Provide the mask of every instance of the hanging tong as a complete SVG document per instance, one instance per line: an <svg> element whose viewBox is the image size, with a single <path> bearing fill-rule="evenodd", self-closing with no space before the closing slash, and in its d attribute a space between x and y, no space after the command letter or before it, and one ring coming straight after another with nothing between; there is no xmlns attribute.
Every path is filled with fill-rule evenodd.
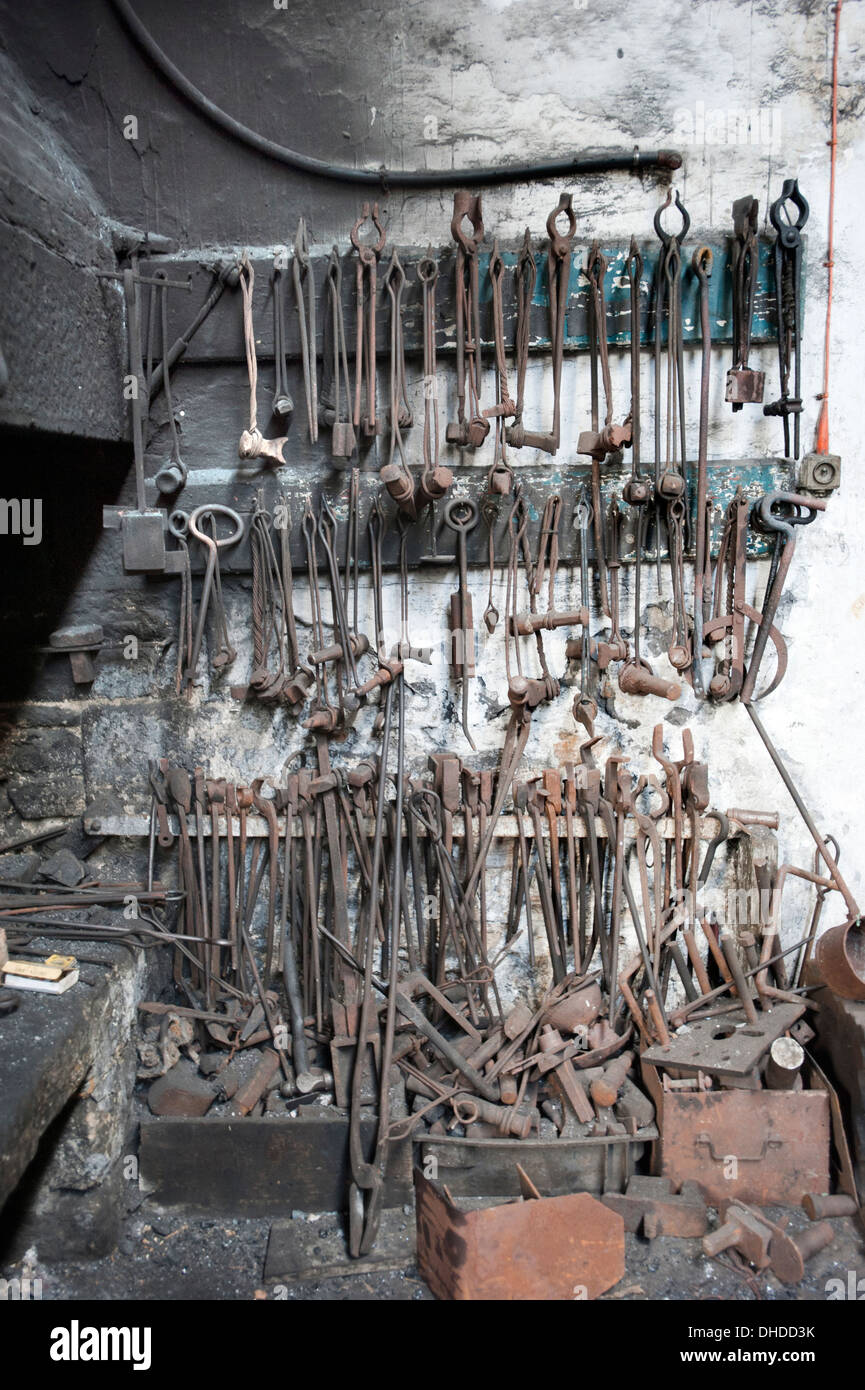
<svg viewBox="0 0 865 1390"><path fill-rule="evenodd" d="M641 471L640 318L639 308L643 266L643 259L635 239L632 235L626 265L629 283L630 317L630 359L631 405L629 415L631 428L632 474L623 487L623 500L636 511L635 533L633 655L627 655L618 673L619 689L626 694L656 694L671 700L677 699L681 693L680 684L655 676L651 666L641 655L640 646L642 619L641 596L643 553L646 530L647 511L653 500L653 484Z"/></svg>
<svg viewBox="0 0 865 1390"><path fill-rule="evenodd" d="M401 431L412 423L412 416L408 406L405 379L405 367L403 343L402 300L406 277L395 248L384 279L390 303L390 448L388 461L380 471L380 478L401 512L414 521L417 515L414 481L408 467Z"/></svg>
<svg viewBox="0 0 865 1390"><path fill-rule="evenodd" d="M746 550L749 503L739 487L728 507L715 576L713 616L704 624L704 639L708 644L724 642L721 662L709 685L709 695L714 701L725 702L735 699L742 690L745 678L746 621L763 626L763 615L745 600ZM767 638L771 638L777 652L777 665L773 679L757 698L763 698L776 688L786 671L787 653L784 639L771 623L771 614L766 628L754 673L755 679ZM815 498L802 499L809 507L815 505ZM766 513L771 519L771 506ZM772 524L771 529L781 529Z"/></svg>
<svg viewBox="0 0 865 1390"><path fill-rule="evenodd" d="M594 721L597 715L597 704L589 695L590 627L587 621L579 640L579 649L569 643L567 651L569 655L573 652L580 657L580 690L573 703L573 717L586 728L590 738L594 736ZM589 526L593 517L593 509L584 486L580 492L574 513L573 524L579 530L580 544L580 607L586 609L586 615L590 622L590 595L588 565Z"/></svg>
<svg viewBox="0 0 865 1390"><path fill-rule="evenodd" d="M704 626L709 595L706 579L710 564L709 552L708 519L709 511L707 461L710 381L711 371L711 324L709 308L709 282L713 268L713 254L709 247L703 246L695 250L692 257L692 268L699 285L702 353L697 473L697 505L694 586L692 681L695 694L699 698L705 698L705 688L702 669Z"/></svg>
<svg viewBox="0 0 865 1390"><path fill-rule="evenodd" d="M519 448L518 441L525 438L523 423L525 384L528 364L528 355L531 336L531 311L537 274L537 270L529 228L525 229L523 244L518 254L515 272L516 292L516 331L515 354L517 373L517 397L514 414L514 423L506 434L507 443Z"/></svg>
<svg viewBox="0 0 865 1390"><path fill-rule="evenodd" d="M377 266L385 245L386 235L380 221L378 204L363 203L361 214L351 230L351 240L358 256L356 274L356 307L357 324L355 370L355 389L353 422L355 430L360 429L364 437L371 438L382 432L383 424L376 416L376 326ZM371 221L378 239L368 243L360 241L360 230L367 221ZM362 414L362 400L365 389L366 412Z"/></svg>
<svg viewBox="0 0 865 1390"><path fill-rule="evenodd" d="M665 201L654 213L654 228L662 249L658 260L655 284L654 362L655 383L655 538L657 583L661 586L660 527L662 502L671 503L680 498L684 499L686 516L688 507L684 465L685 452L684 367L682 348L681 284L681 248L690 227L690 217L677 192L669 190ZM673 204L683 219L679 232L675 234L664 231L661 215ZM663 333L666 308L666 375L663 370ZM666 436L662 449L662 435Z"/></svg>
<svg viewBox="0 0 865 1390"><path fill-rule="evenodd" d="M447 493L453 481L453 472L439 463L440 434L438 412L438 385L436 355L436 290L439 272L438 264L429 245L426 255L418 262L417 273L422 285L423 299L423 362L424 384L424 423L422 449L423 466L418 485L417 508L431 506Z"/></svg>
<svg viewBox="0 0 865 1390"><path fill-rule="evenodd" d="M602 612L609 618L610 610L605 553L603 516L600 488L600 466L609 454L631 440L631 422L620 428L613 425L612 387L608 356L604 284L608 264L596 240L590 249L585 274L590 286L589 342L591 389L591 429L580 433L577 444L577 453L591 457L591 497L594 522L594 541ZM598 374L599 360L605 395L605 424L602 431L599 427L599 407Z"/></svg>
<svg viewBox="0 0 865 1390"><path fill-rule="evenodd" d="M747 196L733 203L733 222L734 234L731 253L731 272L733 296L733 364L726 377L725 401L732 404L733 412L742 410L744 404L761 403L763 398L765 373L748 367L751 342L752 324L757 290L759 255L757 234L758 202L753 196Z"/></svg>
<svg viewBox="0 0 865 1390"><path fill-rule="evenodd" d="M613 424L613 399L607 335L605 285L608 263L597 240L592 243L584 273L589 282L592 311L590 318L590 360L592 429L580 432L576 451L603 462L607 455L615 453L631 443L632 428L630 414L620 427ZM605 407L604 427L599 429L599 390L598 375L599 367L604 391Z"/></svg>
<svg viewBox="0 0 865 1390"><path fill-rule="evenodd" d="M451 232L457 246L456 261L456 361L458 404L457 420L446 425L446 440L462 447L476 448L483 444L490 430L489 422L481 412L481 371L480 348L481 341L478 278L478 251L484 237L481 196L472 194L465 189L455 192ZM472 228L470 236L462 226L466 219ZM466 402L468 398L469 418L466 418Z"/></svg>
<svg viewBox="0 0 865 1390"><path fill-rule="evenodd" d="M521 368L518 405L514 424L506 432L506 442L514 447L529 447L539 449L554 457L560 444L560 406L565 327L573 241L577 225L570 194L562 193L556 206L548 216L546 226L549 242L547 258L548 301L554 396L552 429L545 433L525 431L522 422L522 405L525 364ZM518 311L524 321L518 325L518 340L523 359L527 359L529 331L527 327L532 295L524 295L518 299ZM518 285L525 280L526 266L518 262ZM557 223L563 215L567 220L567 232L560 232ZM531 254L527 231L522 256Z"/></svg>
<svg viewBox="0 0 865 1390"><path fill-rule="evenodd" d="M316 292L315 280L311 264L305 220L301 218L298 223L292 265L292 272L300 332L302 365L310 440L316 443L318 436L317 355ZM303 287L304 278L307 286L307 307L304 306Z"/></svg>
<svg viewBox="0 0 865 1390"><path fill-rule="evenodd" d="M284 308L284 286L283 275L287 262L287 251L283 247L274 254L272 283L274 350L274 392L272 404L272 414L284 420L285 428L288 429L294 410L294 403L289 391L286 354Z"/></svg>
<svg viewBox="0 0 865 1390"><path fill-rule="evenodd" d="M489 275L492 291L493 327L496 364L496 405L483 410L484 417L495 419L495 446L494 459L487 476L487 490L492 495L508 495L513 487L513 473L508 462L505 444L505 418L514 416L517 408L510 395L507 377L507 363L504 336L504 318L502 292L504 273L504 262L495 239L489 265Z"/></svg>
<svg viewBox="0 0 865 1390"><path fill-rule="evenodd" d="M249 427L242 432L238 446L238 455L242 460L247 461L263 458L273 463L285 464L283 451L288 440L286 436L271 440L265 438L257 425L257 382L258 372L253 313L254 267L245 251L240 264L240 283L243 305L243 326L249 385Z"/></svg>
<svg viewBox="0 0 865 1390"><path fill-rule="evenodd" d="M774 249L774 258L779 361L781 392L779 399L763 406L763 416L781 416L783 421L785 457L798 458L800 449L801 379L801 308L800 295L802 260L801 233L809 218L809 205L801 193L796 179L786 179L783 184L781 196L770 206L770 220L777 233ZM791 456L789 418L792 414L794 418L793 451ZM786 207L788 201L796 210L796 220L792 221ZM791 370L793 374L793 389L790 393Z"/></svg>
<svg viewBox="0 0 865 1390"><path fill-rule="evenodd" d="M456 533L459 576L459 589L451 595L449 621L452 645L451 666L454 677L462 682L462 725L466 738L472 749L477 749L468 726L469 681L475 674L475 636L473 624L472 601L468 586L466 544L468 534L478 524L479 512L477 504L469 499L453 498L446 504L444 512L445 525Z"/></svg>
<svg viewBox="0 0 865 1390"><path fill-rule="evenodd" d="M356 439L351 419L350 399L351 393L342 302L342 270L338 249L334 245L329 259L325 279L329 308L325 323L325 341L323 357L323 379L319 402L319 422L332 430L331 456L338 465L351 457L356 446Z"/></svg>

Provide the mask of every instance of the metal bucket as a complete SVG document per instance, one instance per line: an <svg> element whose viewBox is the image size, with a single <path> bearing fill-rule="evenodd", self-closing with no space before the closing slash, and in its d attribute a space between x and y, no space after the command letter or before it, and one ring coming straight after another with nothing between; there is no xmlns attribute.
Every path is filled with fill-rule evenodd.
<svg viewBox="0 0 865 1390"><path fill-rule="evenodd" d="M861 919L857 916L829 930L819 937L815 949L816 964L826 984L840 997L854 1000L865 1000L865 933L862 928Z"/></svg>

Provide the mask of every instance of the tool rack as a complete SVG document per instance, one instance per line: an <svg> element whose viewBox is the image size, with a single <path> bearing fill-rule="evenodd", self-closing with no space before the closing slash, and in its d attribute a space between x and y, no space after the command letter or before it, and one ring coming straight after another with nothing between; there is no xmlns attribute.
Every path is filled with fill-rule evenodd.
<svg viewBox="0 0 865 1390"><path fill-rule="evenodd" d="M130 814L99 818L99 832L101 836L123 838L143 838L150 833L150 821L148 816ZM518 836L517 820L514 815L505 813L499 817L494 838L512 840ZM246 824L247 838L266 838L268 834L267 822L262 816L250 811ZM672 840L675 834L673 817L666 816L653 823L660 838ZM700 819L700 840L711 841L716 831L717 823L710 814ZM575 814L572 834L583 839L587 833L581 816ZM465 827L460 816L454 816L453 835L455 840L465 838ZM168 813L168 825L175 837L179 837L180 829L176 815ZM301 818L295 816L291 831L293 838L302 838ZM568 833L565 815L558 820L558 833L563 843ZM685 818L679 831L684 839L691 839L691 827L689 819ZM625 840L633 839L633 817L627 816L625 822ZM598 838L606 838L606 830L601 819L595 817L595 832ZM531 820L526 816L524 832L527 839L535 838ZM374 832L374 819L368 816L365 820L366 832L371 838ZM285 836L285 817L277 815L277 821L281 836ZM191 839L197 838L197 828L191 819L187 830ZM205 839L211 838L211 828L208 821L203 824L203 835ZM543 825L543 840L549 839L549 829L546 820ZM427 833L423 826L418 826L418 834L422 839Z"/></svg>
<svg viewBox="0 0 865 1390"><path fill-rule="evenodd" d="M284 467L271 469L238 461L235 441L242 418L245 388L232 372L246 367L239 296L227 290L192 338L173 373L172 391L190 419L228 412L218 423L223 445L215 457L210 432L193 428L183 438L183 454L190 471L179 504L188 512L203 501L230 505L248 522L250 491L259 489L269 510L283 492L290 497L290 549L293 569L303 570L307 561L299 519L307 495L316 510L320 495L326 495L341 523L348 513L349 465L337 467L329 452L329 432L322 427L317 443L310 442L298 391ZM544 503L553 490L563 498L565 519L559 561L576 564L580 540L570 524L577 498L590 475L589 459L575 454L576 433L546 465L533 462L534 450L510 449L509 457L529 511L527 538L534 547ZM692 231L683 247L681 281L684 347L700 344L698 282L690 264L689 250L706 244L715 256L715 270L709 282L712 343L715 348L732 344L731 239L714 234L701 238ZM796 465L789 459L766 457L709 461L709 493L716 504L709 545L716 555L724 510L739 485L750 499L794 485ZM191 252L139 261L139 273L146 282L158 274L177 286L189 282L190 295L174 290L167 297L169 340L179 337L213 284L213 259ZM586 353L589 347L589 286L582 267L589 241L574 240L565 322L564 349L567 358ZM609 261L605 282L607 338L612 355L630 343L630 313L625 265L627 245L602 248ZM252 306L259 368L267 375L273 364L273 251L248 253L255 275ZM456 347L453 311L454 246L435 251L439 266L436 338L440 384L437 411L444 426L443 383ZM446 564L453 555L453 538L432 507L406 534L406 556L411 569ZM397 249L407 276L403 300L403 338L409 366L420 366L422 290L415 268L428 251L402 246ZM761 238L752 337L753 345L778 342L771 238ZM442 461L454 466L456 478L450 495L482 502L492 451L491 438L481 450L443 448ZM550 354L546 242L540 235L535 243L536 280L531 309L530 355ZM377 475L388 446L385 439L359 442L361 531L373 497L393 511ZM654 342L654 287L660 247L655 239L640 245L645 264L640 289L640 340L648 357ZM483 371L493 371L493 353L489 251L478 253ZM354 372L356 254L350 249L342 257L342 298L350 372ZM513 270L518 252L512 246L501 251L506 268L502 282L505 343L513 342L516 308ZM391 246L387 245L378 268L377 361L380 374L386 364L390 326L382 281ZM601 495L605 508L626 482L630 467L628 450L617 467L610 457L601 468ZM300 361L301 346L298 316L288 292L284 315L284 351L291 371ZM324 351L324 275L328 257L320 250L310 254L310 269L319 293L316 353ZM483 518L466 539L468 565L480 568L488 563L488 532ZM508 499L498 498L494 526L497 563L506 563ZM221 561L224 573L250 573L247 536ZM403 432L409 468L419 466L422 420ZM391 525L382 540L383 565L392 569L399 561L399 538ZM633 516L625 508L621 540L623 564L634 559ZM753 558L770 554L771 539L749 531L748 556ZM685 464L693 537L696 508L695 462ZM204 381L203 368L220 373L224 388L216 400ZM588 383L581 375L576 385L576 405L588 414ZM119 526L124 505L104 508L105 526ZM572 373L566 367L562 394L573 408L575 387ZM652 474L651 439L644 431L642 471ZM267 425L266 380L259 381L261 423ZM359 566L369 568L364 534L361 538ZM200 572L204 561L193 547L192 568ZM151 414L164 408L162 397L154 393ZM651 541L643 553L648 562L656 556ZM589 535L589 559L594 559L594 537ZM690 441L696 444L695 416Z"/></svg>
<svg viewBox="0 0 865 1390"><path fill-rule="evenodd" d="M709 290L713 345L733 343L730 238L709 233L701 236L692 228L683 246L682 301L684 343L699 344L698 281L690 268L690 251L705 244L712 252L716 262ZM149 279L157 272L178 283L189 280L190 295L171 295L168 305L170 339L179 337L195 305L204 300L211 286L214 254L191 250L180 255L139 261L140 274ZM196 332L181 361L196 365L244 361L242 325L237 298L229 292ZM609 261L605 284L608 341L613 348L630 343L630 315L625 264L629 248L624 244L600 247ZM592 239L575 237L570 272L564 343L566 352L582 352L589 348L588 316L589 290L581 265ZM258 362L273 361L272 275L275 250L257 249L247 252L256 277L253 300ZM422 349L422 293L416 265L429 254L427 248L396 246L396 250L407 276L403 300L405 352L419 354ZM760 238L758 277L752 336L753 344L777 342L775 289L771 258L774 238ZM453 312L454 246L452 242L431 252L439 265L436 342L437 353L452 354L456 348ZM550 352L546 241L542 229L534 239L537 277L533 296L530 353ZM644 263L641 288L640 343L649 348L654 340L653 286L660 253L656 237L638 244ZM499 244L504 265L503 296L505 342L512 342L516 316L514 276L518 247ZM351 247L341 256L343 309L349 350L353 346L356 315L354 274L357 258ZM285 352L289 360L299 360L301 347L297 316L290 302L285 317ZM491 304L488 249L477 254L481 307ZM310 267L320 294L330 249L310 251ZM384 357L390 337L386 306L377 321L377 353ZM485 362L492 363L491 321L484 315L481 325ZM389 241L379 263L380 281L393 248ZM322 352L323 315L319 313L317 349ZM221 261L230 261L236 252L222 251ZM494 232L487 230L487 246ZM287 251L289 269L293 252Z"/></svg>

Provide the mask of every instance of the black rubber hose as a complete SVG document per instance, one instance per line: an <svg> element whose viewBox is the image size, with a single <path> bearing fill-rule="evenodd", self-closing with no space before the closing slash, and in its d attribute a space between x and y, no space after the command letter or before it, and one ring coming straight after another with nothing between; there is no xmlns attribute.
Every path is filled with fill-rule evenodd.
<svg viewBox="0 0 865 1390"><path fill-rule="evenodd" d="M133 37L170 84L180 92L204 115L231 136L263 154L298 171L339 182L378 187L383 190L393 187L430 189L467 184L481 186L619 171L637 172L648 169L675 170L682 166L682 156L673 150L631 151L600 150L551 161L455 170L414 170L360 169L332 164L295 151L268 139L235 119L214 103L183 74L156 43L127 0L112 0L113 5Z"/></svg>

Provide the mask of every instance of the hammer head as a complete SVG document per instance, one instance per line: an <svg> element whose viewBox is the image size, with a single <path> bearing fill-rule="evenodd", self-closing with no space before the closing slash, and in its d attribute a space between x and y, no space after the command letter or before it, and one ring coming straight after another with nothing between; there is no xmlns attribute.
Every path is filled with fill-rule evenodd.
<svg viewBox="0 0 865 1390"><path fill-rule="evenodd" d="M332 428L332 438L331 449L332 457L340 459L347 459L352 455L356 447L356 437L351 422L334 421Z"/></svg>
<svg viewBox="0 0 865 1390"><path fill-rule="evenodd" d="M546 805L557 814L562 810L562 797L561 774L558 769L545 769L542 778Z"/></svg>
<svg viewBox="0 0 865 1390"><path fill-rule="evenodd" d="M208 779L205 784L207 796L212 805L224 805L226 797L226 784L225 779L214 780Z"/></svg>
<svg viewBox="0 0 865 1390"><path fill-rule="evenodd" d="M287 436L270 441L264 438L259 429L245 430L241 435L238 448L238 456L244 460L253 460L259 458L265 458L282 465L286 464L283 454L284 447L288 441Z"/></svg>

